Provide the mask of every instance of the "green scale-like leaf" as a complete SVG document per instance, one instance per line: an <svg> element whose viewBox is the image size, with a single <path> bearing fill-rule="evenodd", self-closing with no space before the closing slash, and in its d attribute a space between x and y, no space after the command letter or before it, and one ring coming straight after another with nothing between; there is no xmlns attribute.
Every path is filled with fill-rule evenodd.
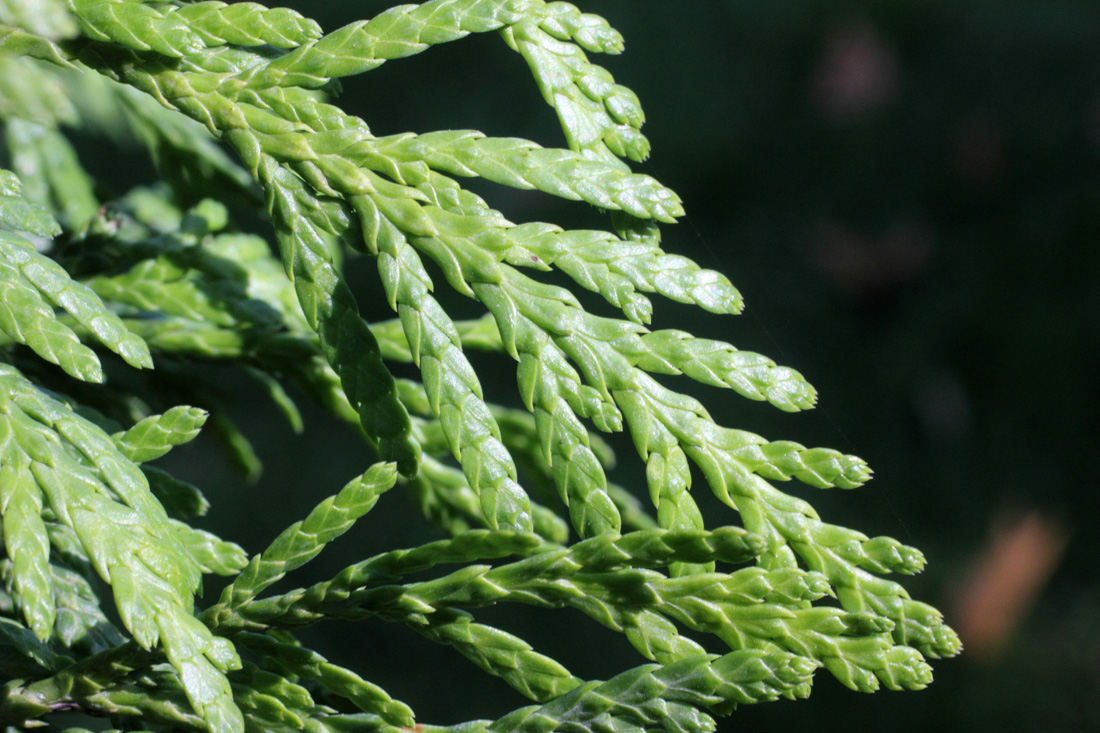
<svg viewBox="0 0 1100 733"><path fill-rule="evenodd" d="M87 36L99 40L110 40L141 51L153 50L171 57L182 57L208 46L231 44L243 46L268 44L280 47L293 47L320 37L320 30L315 23L288 9L269 10L255 3L243 3L232 5L211 1L176 7L169 5L154 7L139 0L72 0L71 4L82 30Z"/></svg>
<svg viewBox="0 0 1100 733"><path fill-rule="evenodd" d="M4 504L4 523L9 523L9 510L24 526L12 536L5 526L5 538L16 565L16 583L27 619L42 637L48 636L56 613L48 582L48 565L43 565L42 533L29 518L29 510L48 505L60 521L73 530L97 573L112 586L117 608L125 626L145 648L159 643L180 675L192 704L218 731L239 729L240 714L233 703L224 673L239 663L231 645L212 634L191 615L192 597L199 584L201 563L197 561L159 503L153 497L139 468L118 451L110 437L66 406L38 391L12 367L0 367L0 464L8 474L4 485L13 487Z"/></svg>
<svg viewBox="0 0 1100 733"><path fill-rule="evenodd" d="M336 495L327 499L314 509L306 519L291 526L276 538L263 554L253 559L236 580L223 591L221 605L238 606L253 597L265 588L315 557L326 544L346 532L356 520L368 512L378 500L380 494L392 487L396 478L394 467L388 464L378 464L348 484Z"/></svg>
<svg viewBox="0 0 1100 733"><path fill-rule="evenodd" d="M255 162L257 174L269 194L269 208L279 224L276 231L288 273L293 279L306 319L317 331L327 358L341 378L345 392L358 412L363 426L369 436L378 438L380 452L384 457L393 458L404 473L413 473L420 449L410 440L407 414L393 394L392 377L379 358L377 343L360 316L354 298L333 266L324 235L326 221L318 217L319 210L311 206L314 198L294 177L269 158Z"/></svg>
<svg viewBox="0 0 1100 733"><path fill-rule="evenodd" d="M358 161L375 156L385 159L389 164L399 166L403 163L424 164L452 175L480 177L519 189L536 189L568 199L582 200L602 208L620 210L636 216L670 222L684 213L677 196L648 176L620 171L567 150L543 148L525 140L486 137L475 131L446 131L415 136L404 135L347 147L337 151L344 157ZM323 140L318 148L325 148Z"/></svg>
<svg viewBox="0 0 1100 733"><path fill-rule="evenodd" d="M152 361L146 344L128 329L114 313L107 309L99 298L85 286L72 280L63 268L37 251L32 244L18 234L0 229L0 328L9 338L27 345L43 358L62 367L69 374L82 380L101 381L103 376L99 360L91 350L80 342L75 333L57 319L53 308L63 308L99 341L138 369L152 367ZM57 225L44 209L21 199L19 181L7 171L0 171L0 226L49 236L58 232Z"/></svg>
<svg viewBox="0 0 1100 733"><path fill-rule="evenodd" d="M42 506L41 492L29 471L29 462L12 443L13 437L7 432L4 445L0 450L0 512L3 516L4 539L7 553L13 564L12 577L24 618L39 640L44 641L50 638L57 615L57 610L49 564L50 544L45 525L41 518Z"/></svg>
<svg viewBox="0 0 1100 733"><path fill-rule="evenodd" d="M625 672L607 682L590 682L545 705L520 709L496 721L457 727L461 731L497 731L603 730L621 733L640 731L659 725L670 731L714 730L714 720L698 711L699 706L727 715L737 704L774 700L780 697L806 697L813 665L794 655L735 652L722 657L696 655L665 666L649 665ZM433 733L448 729L427 728Z"/></svg>
<svg viewBox="0 0 1100 733"><path fill-rule="evenodd" d="M645 119L639 101L632 91L615 83L611 75L601 67L591 64L579 46L556 38L532 20L526 20L507 27L504 36L509 45L523 56L532 70L544 98L556 111L571 149L590 152L594 158L604 160L617 167L623 166L616 156L638 161L644 160L649 155L649 141L638 131Z"/></svg>
<svg viewBox="0 0 1100 733"><path fill-rule="evenodd" d="M415 724L412 711L407 705L390 697L384 690L349 670L332 663L319 654L268 635L243 633L236 636L240 643L263 656L265 667L279 671L283 680L292 675L301 679L314 680L326 690L350 701L361 711L377 715L391 725L408 728Z"/></svg>
<svg viewBox="0 0 1100 733"><path fill-rule="evenodd" d="M18 177L10 171L0 170L0 225L16 231L24 231L47 237L60 233L60 226L43 206L25 200L22 195L22 185Z"/></svg>
<svg viewBox="0 0 1100 733"><path fill-rule="evenodd" d="M188 442L197 436L207 416L205 411L196 408L177 406L162 415L152 416L143 420L124 433L114 436L115 443L122 454L135 463L143 463L161 457L175 446Z"/></svg>

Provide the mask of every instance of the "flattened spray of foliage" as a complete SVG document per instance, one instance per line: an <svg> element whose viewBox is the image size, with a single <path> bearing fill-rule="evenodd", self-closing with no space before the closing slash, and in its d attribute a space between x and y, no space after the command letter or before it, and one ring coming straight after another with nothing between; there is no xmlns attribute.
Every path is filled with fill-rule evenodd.
<svg viewBox="0 0 1100 733"><path fill-rule="evenodd" d="M871 474L860 458L717 425L701 402L665 386L690 379L792 412L813 407L816 393L798 372L723 342L648 327L659 295L722 316L741 312L742 298L725 277L662 249L659 228L684 214L675 192L629 167L649 154L639 99L587 56L622 51L622 38L605 21L566 3L534 0L441 0L399 7L328 33L296 12L244 3L108 0L0 0L0 119L6 143L0 180L0 501L3 534L0 603L0 722L23 728L67 710L109 717L117 729L390 731L419 725L413 710L371 681L299 644L294 629L330 619L378 619L406 626L508 683L532 702L499 719L462 722L455 731L707 730L738 705L806 695L819 671L856 690L921 688L932 680L927 659L954 655L960 644L934 608L913 599L889 575L918 573L925 560L915 548L832 524L775 484L794 479L818 488L856 488ZM362 432L365 470L255 555L189 524L209 506L200 490L148 464L209 427L253 470L248 441L215 405L207 412L175 402L205 403L202 378L180 378L209 361L235 365L258 381L295 426L301 422L287 385ZM455 130L375 137L364 120L333 104L339 80L474 33L494 33L525 62L563 129L567 148ZM478 621L478 609L502 602L575 609L627 638L643 659L609 680L584 680L520 638ZM275 593L268 591L376 506L411 494L442 539L365 558L322 583ZM70 142L71 133L123 136L151 153L164 182L103 201ZM607 231L569 230L544 222L513 222L458 182L469 176L578 201L610 212ZM521 411L486 402L466 349L492 350L515 362ZM362 313L340 263L358 253L372 260L390 312ZM598 434L627 431L645 468L645 486L620 487L606 476L614 457ZM449 287L483 306L482 318L454 321L432 292ZM607 302L599 314L539 275L554 269ZM232 577L219 599L195 606L204 573ZM257 211L270 218L274 242L236 229ZM711 490L731 511L704 518L692 494ZM532 496L518 478L517 463L548 491ZM392 364L415 364L421 381L393 378ZM133 373L114 385L102 360ZM724 654L708 653L696 639L710 635Z"/></svg>

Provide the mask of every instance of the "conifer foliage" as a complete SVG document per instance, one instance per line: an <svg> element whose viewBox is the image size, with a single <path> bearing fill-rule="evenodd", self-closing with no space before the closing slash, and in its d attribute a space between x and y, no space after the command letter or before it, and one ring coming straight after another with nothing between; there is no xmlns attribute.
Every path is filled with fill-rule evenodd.
<svg viewBox="0 0 1100 733"><path fill-rule="evenodd" d="M957 654L959 641L934 608L912 599L890 575L920 572L925 560L915 548L833 524L775 484L795 479L816 488L858 488L871 474L860 458L717 425L701 402L674 389L690 379L792 412L813 407L816 393L798 372L722 342L648 326L662 296L722 316L741 312L742 298L726 278L662 248L659 228L684 214L675 192L629 166L649 154L639 100L588 56L622 51L622 38L605 20L562 2L538 0L440 0L397 7L328 33L297 12L250 3L114 0L0 0L0 343L0 578L0 721L19 730L71 710L108 718L118 730L307 731L441 730L384 691L386 679L366 679L298 643L295 628L332 619L381 618L443 645L514 688L532 703L498 720L469 721L454 731L707 730L738 705L808 695L814 675L830 674L854 690L919 689L932 680L927 659ZM201 491L151 464L174 447L211 430L254 472L247 440L208 398L199 369L210 361L235 365L258 381L294 424L301 425L291 394L309 399L362 432L365 470L251 558L238 546L191 525L209 506ZM340 80L474 33L494 33L525 62L565 133L562 149L462 129L375 137L364 120L335 105ZM606 681L581 679L523 639L478 621L478 609L507 602L575 609L630 640L640 664ZM411 495L441 539L364 558L323 583L270 592L376 506ZM512 222L460 183L469 176L586 203L610 213L605 231L569 230L544 222ZM163 181L106 199L78 160L71 134L119 138L149 150ZM472 347L514 362L521 410L489 403L466 353ZM357 253L372 260L390 312L362 312L340 264ZM614 457L600 435L624 431L632 437L647 485L621 487L607 478ZM447 287L481 304L482 318L455 321L432 293ZM540 275L554 269L607 302L596 310ZM693 495L712 491L731 511L704 519ZM212 573L232 579L218 599L200 597L202 577ZM274 242L239 229L258 212L271 220ZM420 381L392 377L399 363L416 365Z"/></svg>

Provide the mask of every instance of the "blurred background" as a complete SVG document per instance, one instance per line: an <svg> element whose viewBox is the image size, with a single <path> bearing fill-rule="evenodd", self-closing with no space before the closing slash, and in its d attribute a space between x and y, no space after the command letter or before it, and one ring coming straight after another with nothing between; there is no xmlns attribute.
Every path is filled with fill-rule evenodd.
<svg viewBox="0 0 1100 733"><path fill-rule="evenodd" d="M1084 0L1029 2L903 0L669 3L588 1L581 8L604 15L626 37L625 55L596 59L639 95L647 112L652 159L637 167L680 193L689 217L665 230L665 248L728 274L749 304L742 317L705 317L672 303L656 302L655 327L677 327L763 353L804 373L822 395L817 410L794 416L717 391L696 391L721 424L862 455L877 477L858 493L788 487L813 503L825 519L918 546L930 560L925 574L905 581L913 596L942 608L967 645L961 658L935 662L936 683L921 693L854 694L821 673L809 700L743 707L722 724L726 730L1100 731L1100 542L1100 417L1100 5ZM341 103L380 134L464 127L561 146L563 137L520 60L493 33L442 46L346 81ZM206 525L255 551L366 465L355 435L310 411L304 436L295 436L259 392L242 384L233 408L267 470L253 486L216 459L197 463L205 446L175 451L170 468L206 487L214 507ZM525 702L447 649L438 649L406 630L377 624L312 628L309 639L335 660L351 664L415 707L422 722L445 723L499 715ZM577 674L603 679L641 662L625 643L577 614L507 609L479 614L560 658ZM382 520L373 514L310 569L319 580L374 549L418 543L434 536L398 500ZM607 228L606 217L582 205L484 184L476 189L509 218ZM382 10L387 3L298 3L328 30ZM476 357L489 398L515 404L514 372L507 362ZM366 313L387 313L367 262L349 262ZM621 442L619 482L640 487L642 472L628 443ZM712 523L724 517L721 506L707 506ZM456 301L452 306L474 315L472 303Z"/></svg>

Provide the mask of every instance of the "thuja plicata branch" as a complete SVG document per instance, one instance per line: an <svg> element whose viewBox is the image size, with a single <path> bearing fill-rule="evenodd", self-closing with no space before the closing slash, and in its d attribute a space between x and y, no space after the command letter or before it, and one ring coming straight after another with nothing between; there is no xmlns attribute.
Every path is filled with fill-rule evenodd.
<svg viewBox="0 0 1100 733"><path fill-rule="evenodd" d="M117 0L0 0L0 529L1 722L22 730L74 711L109 718L114 729L373 731L439 729L372 680L301 644L298 628L335 619L398 624L456 652L519 692L514 713L450 726L454 731L707 730L739 705L805 696L822 669L853 690L920 689L932 681L928 659L955 655L960 642L935 608L915 600L889 575L919 573L925 560L917 549L830 523L777 482L853 490L871 477L860 458L720 425L700 400L677 390L687 380L772 405L787 412L812 408L818 396L799 372L727 343L651 326L661 296L724 318L745 306L729 279L663 248L660 229L685 215L677 194L631 166L649 155L640 100L588 55L621 53L624 39L605 20L567 3L538 0L440 0L396 7L327 33L297 12L250 3ZM295 400L309 399L362 438L362 472L254 554L198 526L210 505L200 488L151 463L201 434L240 467L243 482L258 480L261 464L208 367L217 364L256 384L296 432L308 429ZM338 106L339 80L474 34L494 34L525 63L563 130L560 148L459 129L375 135L357 111ZM478 619L483 609L502 603L567 608L626 637L642 659L606 681L584 679L520 637ZM358 523L381 522L398 494L411 499L438 538L362 557L328 580L295 587L295 572ZM543 221L514 222L460 183L468 177L540 192L608 212L605 230L571 230ZM150 154L160 180L103 185L81 165L82 144L102 136ZM366 310L342 266L353 256L370 260L387 312ZM617 457L601 435L628 432L644 471L644 486L613 481ZM516 392L493 383L490 400L470 350L516 366ZM480 304L480 317L455 319L447 290ZM709 489L730 511L704 515L696 498ZM216 602L200 596L208 573L228 579ZM270 223L271 238L247 231L259 215Z"/></svg>

